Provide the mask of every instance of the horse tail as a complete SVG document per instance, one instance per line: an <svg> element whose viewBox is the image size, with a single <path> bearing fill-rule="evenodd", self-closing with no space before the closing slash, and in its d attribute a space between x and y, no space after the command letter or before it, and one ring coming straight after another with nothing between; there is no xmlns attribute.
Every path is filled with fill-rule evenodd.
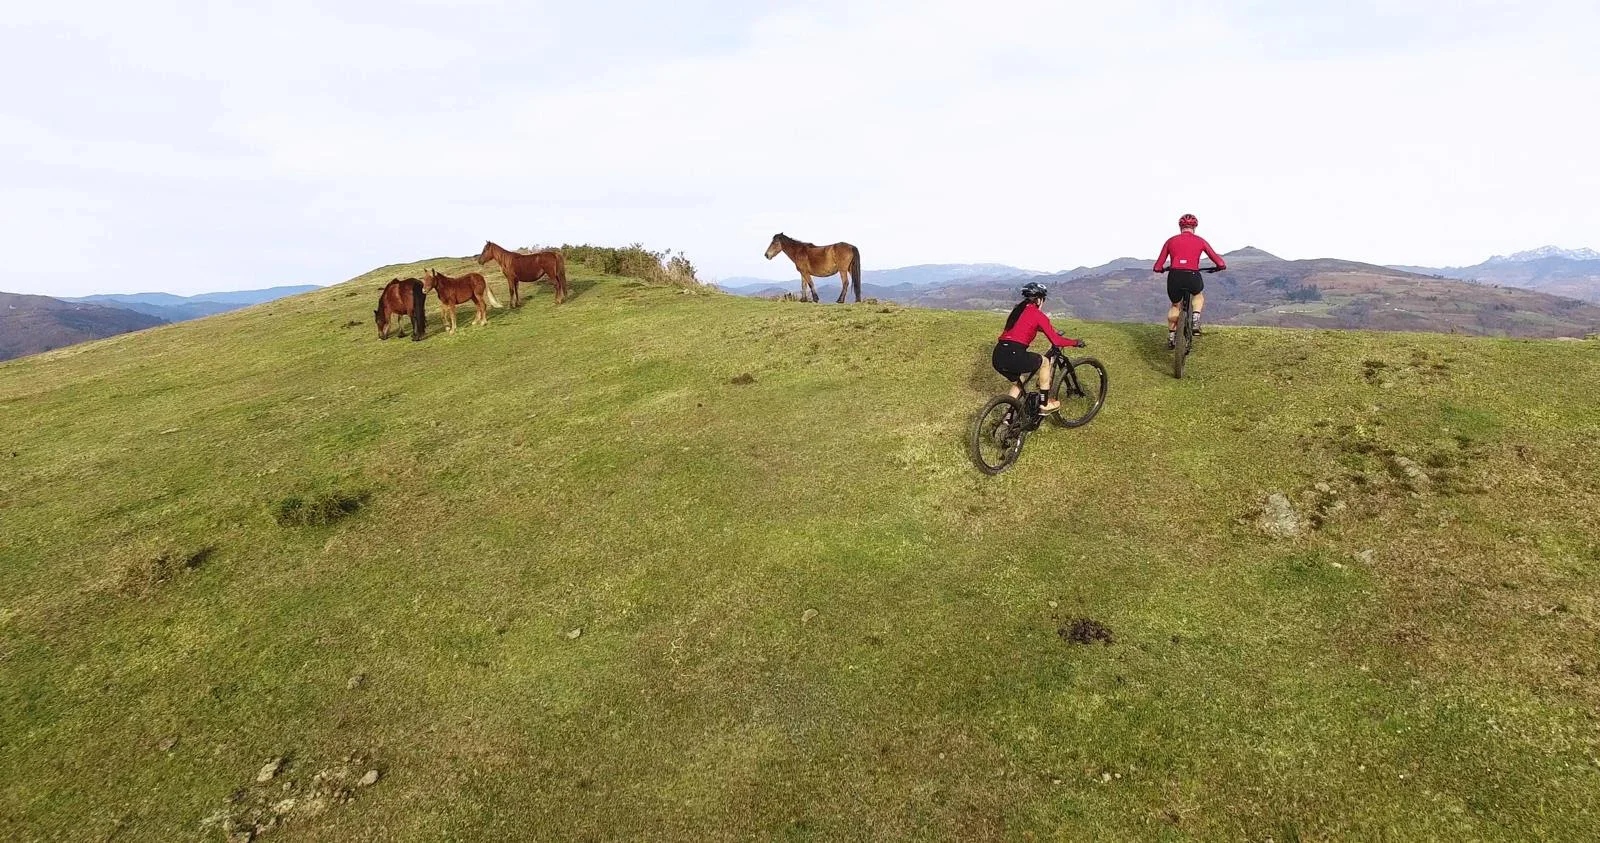
<svg viewBox="0 0 1600 843"><path fill-rule="evenodd" d="M493 308L502 308L501 304L494 296L491 288L485 280L484 285L484 292L488 302Z"/></svg>
<svg viewBox="0 0 1600 843"><path fill-rule="evenodd" d="M413 341L419 341L423 338L426 328L426 318L425 305L426 297L421 280L410 279L409 286L411 293L412 303L411 314L413 326L413 332L412 337Z"/></svg>
<svg viewBox="0 0 1600 843"><path fill-rule="evenodd" d="M854 294L856 301L860 302L861 294L861 265L859 248L852 246L852 254L851 271Z"/></svg>
<svg viewBox="0 0 1600 843"><path fill-rule="evenodd" d="M568 284L564 261L564 257L559 251L555 253L556 280L556 284L558 296L558 302L564 300L568 291Z"/></svg>

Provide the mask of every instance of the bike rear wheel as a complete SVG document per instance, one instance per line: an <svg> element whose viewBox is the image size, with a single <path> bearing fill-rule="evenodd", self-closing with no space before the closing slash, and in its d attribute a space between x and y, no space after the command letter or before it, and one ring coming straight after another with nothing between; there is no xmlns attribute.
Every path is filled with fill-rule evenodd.
<svg viewBox="0 0 1600 843"><path fill-rule="evenodd" d="M998 475L1014 464L1020 454L1026 434L1027 419L1022 400L1001 394L988 402L980 412L974 423L969 444L973 461L984 474Z"/></svg>
<svg viewBox="0 0 1600 843"><path fill-rule="evenodd" d="M1179 379L1183 377L1187 358L1192 342L1192 321L1191 317L1192 299L1187 293L1182 300L1179 317L1179 325L1175 335L1174 358L1174 376Z"/></svg>
<svg viewBox="0 0 1600 843"><path fill-rule="evenodd" d="M1095 417L1103 406L1108 389L1108 376L1104 365L1095 358L1087 357L1070 361L1070 370L1061 380L1055 396L1060 402L1060 409L1053 417L1060 427L1073 428L1087 424Z"/></svg>

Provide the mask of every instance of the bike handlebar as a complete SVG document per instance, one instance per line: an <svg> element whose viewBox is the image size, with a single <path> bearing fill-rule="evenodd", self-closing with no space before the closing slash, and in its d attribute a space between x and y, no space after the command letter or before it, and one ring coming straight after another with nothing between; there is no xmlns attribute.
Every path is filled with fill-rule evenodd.
<svg viewBox="0 0 1600 843"><path fill-rule="evenodd" d="M1062 358L1067 357L1067 348L1087 348L1087 343L1083 340L1078 340L1079 345L1071 347L1064 346L1060 346L1052 344L1051 349L1049 353L1054 356Z"/></svg>

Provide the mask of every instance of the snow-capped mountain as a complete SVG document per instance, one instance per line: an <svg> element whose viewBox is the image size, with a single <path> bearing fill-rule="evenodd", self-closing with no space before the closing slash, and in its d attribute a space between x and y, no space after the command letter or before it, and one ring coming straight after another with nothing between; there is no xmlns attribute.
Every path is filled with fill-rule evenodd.
<svg viewBox="0 0 1600 843"><path fill-rule="evenodd" d="M1522 251L1506 256L1499 255L1492 257L1485 262L1489 264L1506 263L1521 263L1551 258L1559 258L1582 261L1593 260L1600 260L1600 253L1588 248L1570 249L1564 249L1554 246L1545 246L1535 249Z"/></svg>
<svg viewBox="0 0 1600 843"><path fill-rule="evenodd" d="M1536 290L1545 293L1600 303L1600 253L1588 248L1572 249L1547 246L1504 256L1495 256L1475 266L1463 267L1431 267L1397 266L1391 268L1428 275Z"/></svg>

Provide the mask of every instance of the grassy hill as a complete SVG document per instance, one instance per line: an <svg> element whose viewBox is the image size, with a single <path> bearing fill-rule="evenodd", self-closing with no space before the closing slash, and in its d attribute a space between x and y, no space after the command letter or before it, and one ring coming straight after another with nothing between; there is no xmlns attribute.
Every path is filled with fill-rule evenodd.
<svg viewBox="0 0 1600 843"><path fill-rule="evenodd" d="M0 839L217 839L249 829L270 840L891 838L1566 838L1600 836L1600 448L1596 344L1224 327L1202 342L1185 381L1172 381L1156 325L1071 324L1112 372L1107 409L1086 429L1041 432L1009 474L984 479L965 460L963 439L972 411L1001 385L986 361L997 323L993 314L771 303L575 273L574 297L557 309L544 288L522 309L446 338L435 324L426 342L377 342L370 312L382 282L423 265L381 268L347 284L223 315L42 354L0 368Z"/></svg>

